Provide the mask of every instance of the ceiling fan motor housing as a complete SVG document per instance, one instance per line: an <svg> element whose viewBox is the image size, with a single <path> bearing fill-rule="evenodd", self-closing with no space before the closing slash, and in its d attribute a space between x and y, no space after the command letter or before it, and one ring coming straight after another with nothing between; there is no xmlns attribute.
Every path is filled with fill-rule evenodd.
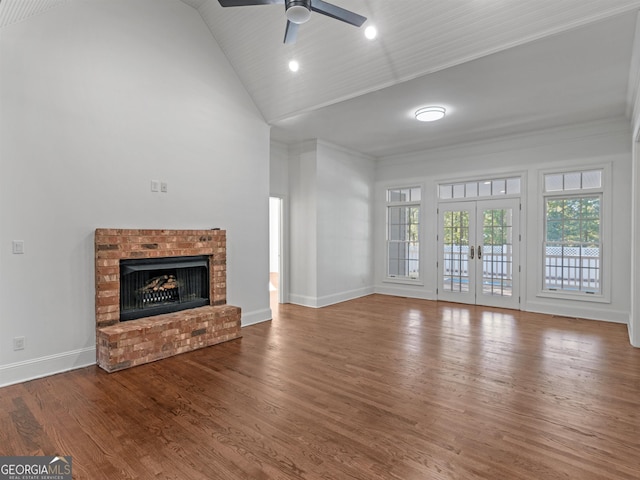
<svg viewBox="0 0 640 480"><path fill-rule="evenodd" d="M300 24L307 22L309 20L311 13L311 0L286 0L285 5L286 11L286 15L288 20L293 23Z"/></svg>

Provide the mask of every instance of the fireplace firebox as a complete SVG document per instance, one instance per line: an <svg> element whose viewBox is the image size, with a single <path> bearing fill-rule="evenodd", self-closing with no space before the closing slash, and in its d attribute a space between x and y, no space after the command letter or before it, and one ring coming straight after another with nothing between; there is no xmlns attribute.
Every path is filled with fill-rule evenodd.
<svg viewBox="0 0 640 480"><path fill-rule="evenodd" d="M120 321L126 321L210 305L209 292L209 256L204 256L149 258L139 259L124 259L120 261Z"/></svg>

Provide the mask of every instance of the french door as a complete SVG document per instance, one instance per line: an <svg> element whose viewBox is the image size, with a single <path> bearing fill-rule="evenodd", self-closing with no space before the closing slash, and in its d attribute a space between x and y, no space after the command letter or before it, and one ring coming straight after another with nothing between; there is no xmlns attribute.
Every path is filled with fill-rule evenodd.
<svg viewBox="0 0 640 480"><path fill-rule="evenodd" d="M520 268L519 253L519 216L520 210L518 198L446 203L439 204L438 261L438 300L519 309L519 272Z"/></svg>

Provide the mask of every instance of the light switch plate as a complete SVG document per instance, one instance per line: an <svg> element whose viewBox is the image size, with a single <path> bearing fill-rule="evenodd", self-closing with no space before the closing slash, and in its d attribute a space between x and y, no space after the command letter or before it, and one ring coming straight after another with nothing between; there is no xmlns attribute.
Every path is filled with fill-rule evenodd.
<svg viewBox="0 0 640 480"><path fill-rule="evenodd" d="M15 254L24 254L24 241L22 240L15 240L13 241L12 242L12 253Z"/></svg>

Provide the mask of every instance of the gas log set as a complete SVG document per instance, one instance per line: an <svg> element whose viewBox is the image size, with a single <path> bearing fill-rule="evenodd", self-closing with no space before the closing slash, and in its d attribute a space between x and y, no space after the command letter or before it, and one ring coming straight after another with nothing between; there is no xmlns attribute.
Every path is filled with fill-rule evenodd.
<svg viewBox="0 0 640 480"><path fill-rule="evenodd" d="M130 320L188 309L209 304L209 266L208 257L200 256L192 257L167 257L155 259L141 259L121 260L120 265L121 276L120 291L120 321Z"/></svg>

